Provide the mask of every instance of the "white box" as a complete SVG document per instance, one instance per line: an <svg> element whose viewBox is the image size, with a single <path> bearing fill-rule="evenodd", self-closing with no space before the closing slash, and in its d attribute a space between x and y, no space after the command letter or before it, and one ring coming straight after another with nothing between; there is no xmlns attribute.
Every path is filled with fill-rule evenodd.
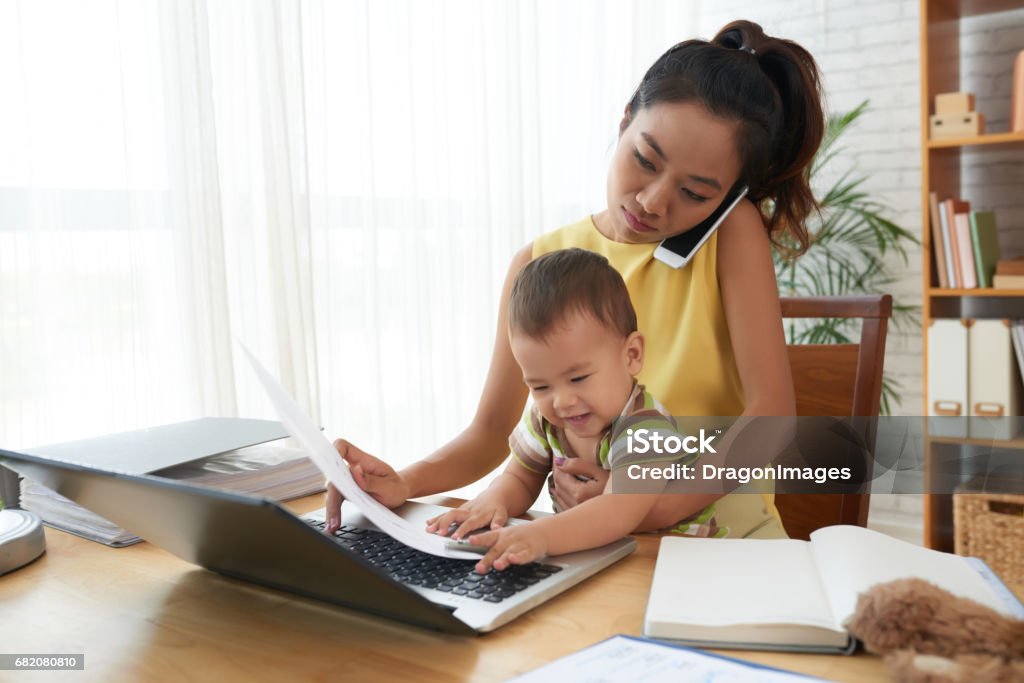
<svg viewBox="0 0 1024 683"><path fill-rule="evenodd" d="M966 416L968 411L968 322L957 319L936 319L931 321L928 331L927 375L928 397L926 409L930 433L935 436L958 437L968 437Z"/></svg>
<svg viewBox="0 0 1024 683"><path fill-rule="evenodd" d="M1017 376L1011 332L1010 320L989 319L974 321L968 332L968 377L969 415L973 418L1002 418L1018 415L1019 399ZM1016 436L1014 426L1017 421L1006 419L970 419L969 435L973 438L1011 439Z"/></svg>

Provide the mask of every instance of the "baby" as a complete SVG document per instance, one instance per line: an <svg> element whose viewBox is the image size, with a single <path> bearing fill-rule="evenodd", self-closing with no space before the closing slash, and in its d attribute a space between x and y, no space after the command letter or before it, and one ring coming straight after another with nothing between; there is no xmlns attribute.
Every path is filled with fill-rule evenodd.
<svg viewBox="0 0 1024 683"><path fill-rule="evenodd" d="M558 470L573 458L588 458L610 471L625 460L626 424L674 432L674 425L662 406L635 380L643 365L644 343L624 280L602 255L576 248L547 253L526 265L516 278L510 294L508 320L510 346L534 402L509 440L513 460L482 494L462 507L428 521L428 530L446 534L450 523L463 523L452 537L488 524L493 530L472 535L472 544L490 548L476 568L480 572L531 562L544 557L601 546L633 532L652 509L660 494L611 494L611 476L603 492L566 511L558 508ZM535 502L550 472L549 489L558 514L526 524L502 528L508 517L522 514ZM677 530L692 535L722 535L710 515L701 513Z"/></svg>

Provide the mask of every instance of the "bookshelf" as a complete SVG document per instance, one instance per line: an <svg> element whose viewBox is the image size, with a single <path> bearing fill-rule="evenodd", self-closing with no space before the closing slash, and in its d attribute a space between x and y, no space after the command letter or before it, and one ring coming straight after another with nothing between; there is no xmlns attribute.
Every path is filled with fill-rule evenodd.
<svg viewBox="0 0 1024 683"><path fill-rule="evenodd" d="M1024 318L1024 290L968 289L940 289L934 266L930 224L929 192L937 192L941 198L962 197L961 188L962 157L967 149L974 153L992 151L1024 155L1024 132L1001 132L969 137L937 140L929 140L929 117L932 112L935 94L961 91L960 55L961 41L961 20L972 16L1018 10L1021 6L1020 0L920 0L921 56L921 112L920 119L922 159L922 256L923 260L922 357L924 405L928 415L928 329L935 318ZM924 544L929 547L949 551L953 550L952 495L924 495ZM963 453L976 453L979 449L1024 450L1024 437L1019 435L1015 439L1003 441L942 437L926 437L925 461L931 463L940 449L958 449Z"/></svg>

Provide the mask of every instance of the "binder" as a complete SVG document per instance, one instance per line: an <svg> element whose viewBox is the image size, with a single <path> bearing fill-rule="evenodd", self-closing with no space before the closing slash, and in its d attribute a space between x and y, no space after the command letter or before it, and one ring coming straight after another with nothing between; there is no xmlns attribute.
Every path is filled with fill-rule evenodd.
<svg viewBox="0 0 1024 683"><path fill-rule="evenodd" d="M936 319L931 321L928 331L928 350L927 373L928 395L926 413L929 417L929 431L933 436L968 437L966 414L968 409L968 333L969 321L954 319Z"/></svg>
<svg viewBox="0 0 1024 683"><path fill-rule="evenodd" d="M1011 439L1016 436L1014 427L1017 421L1004 418L1017 415L1020 399L1015 369L1015 360L1010 320L990 319L978 319L968 329L968 368L969 384L968 388L969 408L969 435L974 438Z"/></svg>

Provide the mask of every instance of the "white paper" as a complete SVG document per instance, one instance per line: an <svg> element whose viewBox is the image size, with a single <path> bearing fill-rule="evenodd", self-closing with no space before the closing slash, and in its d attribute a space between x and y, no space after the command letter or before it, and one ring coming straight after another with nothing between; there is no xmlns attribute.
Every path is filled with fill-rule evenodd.
<svg viewBox="0 0 1024 683"><path fill-rule="evenodd" d="M508 683L563 683L568 680L577 683L613 683L626 680L641 683L678 683L682 681L714 681L718 683L748 681L790 683L822 680L794 673L771 669L686 648L675 647L656 642L628 638L620 635L601 642L513 679Z"/></svg>
<svg viewBox="0 0 1024 683"><path fill-rule="evenodd" d="M831 613L826 594L817 575L808 542L792 539L713 539L670 536L662 538L645 619L648 625L660 624L669 629L671 625L726 626L762 624L797 624L841 631ZM693 590L712 567L716 586L729 586L728 590ZM671 632L649 631L655 637L681 637ZM752 561L759 566L756 575L751 572Z"/></svg>
<svg viewBox="0 0 1024 683"><path fill-rule="evenodd" d="M283 388L244 345L239 342L289 434L300 443L309 457L342 494L346 500L358 507L362 513L380 529L405 545L438 556L460 559L480 559L480 554L463 550L454 550L447 547L449 539L427 532L422 526L408 522L380 503L360 488L351 475L348 465L312 421L298 406Z"/></svg>

